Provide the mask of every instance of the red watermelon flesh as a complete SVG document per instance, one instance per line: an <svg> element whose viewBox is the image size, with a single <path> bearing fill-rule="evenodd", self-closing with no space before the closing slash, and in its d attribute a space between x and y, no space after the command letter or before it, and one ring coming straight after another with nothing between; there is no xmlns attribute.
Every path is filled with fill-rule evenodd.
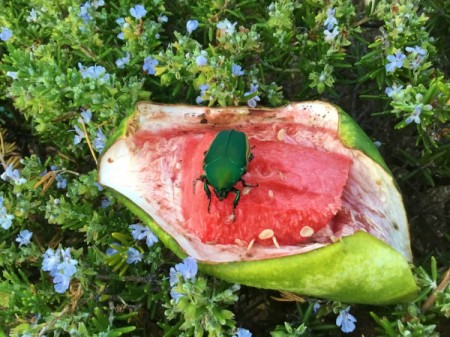
<svg viewBox="0 0 450 337"><path fill-rule="evenodd" d="M311 242L330 242L330 227L333 223L332 219L341 210L343 190L346 184L352 160L346 155L319 149L308 144L299 144L297 140L286 136L280 141L280 130L294 136L297 132L309 134L311 130L304 126L287 123L278 125L267 133L267 126L262 131L260 124L234 128L247 133L254 158L250 163L247 172L243 178L250 184L258 184L258 187L243 187L240 182L236 186L241 192L241 198L237 207L235 222L232 218L232 203L235 195L231 192L225 200L219 201L210 186L212 194L210 214L207 210L208 200L203 188L203 182L197 182L194 189L193 183L203 172L202 166L205 152L220 129L208 130L196 127L168 130L155 133L145 131L137 132L133 138L135 145L145 154L140 181L152 192L158 195L158 190L172 184L181 194L181 209L182 217L173 220L182 223L185 230L208 244L236 244L244 246L254 243L265 246L284 245L292 245ZM164 206L166 202L161 202L160 212L168 216ZM160 176L150 177L147 172L161 172ZM174 205L169 199L166 204ZM328 131L321 130L322 135Z"/></svg>
<svg viewBox="0 0 450 337"><path fill-rule="evenodd" d="M186 138L182 169L184 173L182 179L182 206L187 229L198 236L203 243L218 244L231 244L235 243L247 245L252 241L264 245L292 245L319 240L317 233L326 226L341 208L341 196L348 177L351 159L341 154L326 152L312 148L273 140L261 141L252 138L250 129L250 144L254 158L249 165L247 173L243 178L250 184L258 184L258 187L243 187L240 182L236 186L241 192L241 197L236 210L236 217L234 222L232 216L232 203L235 195L231 192L225 200L219 201L210 186L212 197L210 213L206 212L208 201L201 181L195 185L195 194L191 183L203 173L202 165L205 152L209 147L217 132L210 132L200 135L192 135Z"/></svg>

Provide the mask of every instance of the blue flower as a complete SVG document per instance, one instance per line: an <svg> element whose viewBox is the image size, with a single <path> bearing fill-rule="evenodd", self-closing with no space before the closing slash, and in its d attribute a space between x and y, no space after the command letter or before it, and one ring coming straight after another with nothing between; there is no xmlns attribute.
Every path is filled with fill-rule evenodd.
<svg viewBox="0 0 450 337"><path fill-rule="evenodd" d="M31 236L32 238L33 233L28 230L22 230L17 237L15 241L19 243L19 246L26 245L30 244Z"/></svg>
<svg viewBox="0 0 450 337"><path fill-rule="evenodd" d="M99 184L100 183L94 182L94 185L97 187L98 191L103 191L103 187Z"/></svg>
<svg viewBox="0 0 450 337"><path fill-rule="evenodd" d="M88 124L90 121L92 117L92 111L91 113L90 109L86 109L88 110L82 110L81 114L83 122L86 124Z"/></svg>
<svg viewBox="0 0 450 337"><path fill-rule="evenodd" d="M69 287L71 279L70 277L60 272L56 272L54 276L53 282L54 284L54 288L57 293L64 293Z"/></svg>
<svg viewBox="0 0 450 337"><path fill-rule="evenodd" d="M427 55L427 51L424 49L418 46L414 46L416 47L407 47L405 48L407 52L414 53L420 55L425 56Z"/></svg>
<svg viewBox="0 0 450 337"><path fill-rule="evenodd" d="M200 95L196 98L196 102L197 104L201 104L203 102L203 98L202 97L209 88L209 86L208 84L204 84L199 86L200 91Z"/></svg>
<svg viewBox="0 0 450 337"><path fill-rule="evenodd" d="M106 69L102 66L91 66L87 68L80 63L78 63L79 70L82 76L82 78L86 78L99 79L105 81L109 80L110 76L107 72L106 74Z"/></svg>
<svg viewBox="0 0 450 337"><path fill-rule="evenodd" d="M248 106L252 108L255 108L257 104L257 101L261 101L260 100L259 96L254 96L247 101ZM252 83L250 87L250 91L245 93L244 92L244 97L252 95L257 92L258 88L258 84L254 84Z"/></svg>
<svg viewBox="0 0 450 337"><path fill-rule="evenodd" d="M227 19L224 20L219 22L216 25L218 29L224 32L229 35L232 35L235 31L235 27L237 24L237 22L233 23L233 24Z"/></svg>
<svg viewBox="0 0 450 337"><path fill-rule="evenodd" d="M63 262L58 265L58 269L60 273L65 275L65 276L69 277L73 276L76 272L77 270L75 266L76 266L77 262L76 260L69 258L70 259L65 259Z"/></svg>
<svg viewBox="0 0 450 337"><path fill-rule="evenodd" d="M65 189L67 185L67 181L61 174L57 174L55 178L57 183L56 184L57 188L61 189Z"/></svg>
<svg viewBox="0 0 450 337"><path fill-rule="evenodd" d="M26 18L27 22L36 22L37 20L37 16L38 12L34 9L36 8L32 8L29 13L29 16Z"/></svg>
<svg viewBox="0 0 450 337"><path fill-rule="evenodd" d="M159 62L155 59L154 59L150 56L149 56L144 59L144 61L143 70L147 72L150 75L155 75L156 73L155 66L158 65Z"/></svg>
<svg viewBox="0 0 450 337"><path fill-rule="evenodd" d="M415 106L414 110L411 114L405 121L406 124L409 124L413 122L413 121L417 124L419 124L421 120L420 119L420 115L422 111L422 106L418 105L416 106Z"/></svg>
<svg viewBox="0 0 450 337"><path fill-rule="evenodd" d="M416 98L417 103L414 108L414 110L409 117L405 120L406 124L409 124L414 121L417 124L419 124L421 120L420 117L421 112L422 114L422 110L428 111L432 111L432 106L428 104L423 104L423 95L421 94L417 94L415 98Z"/></svg>
<svg viewBox="0 0 450 337"><path fill-rule="evenodd" d="M172 288L170 292L171 297L175 300L175 303L178 303L178 301L180 298L184 296L184 295L176 291L175 288Z"/></svg>
<svg viewBox="0 0 450 337"><path fill-rule="evenodd" d="M47 250L50 260L46 262L46 255L44 254L43 270L47 270L50 269L50 275L54 277L53 282L55 291L59 293L64 293L69 287L72 276L76 273L78 261L71 258L70 248L65 249L59 248L56 252L50 249ZM47 262L45 265L47 269L44 269L44 263Z"/></svg>
<svg viewBox="0 0 450 337"><path fill-rule="evenodd" d="M166 15L160 14L158 17L158 22L162 22L164 23L168 22L168 17Z"/></svg>
<svg viewBox="0 0 450 337"><path fill-rule="evenodd" d="M93 3L91 4L95 7L93 8L97 8L105 5L105 4L104 0L95 0L91 2Z"/></svg>
<svg viewBox="0 0 450 337"><path fill-rule="evenodd" d="M14 215L11 215L7 213L6 209L3 205L3 197L0 197L0 225L2 228L6 230L10 228L12 224L12 220L14 219Z"/></svg>
<svg viewBox="0 0 450 337"><path fill-rule="evenodd" d="M239 76L244 75L244 71L243 71L241 66L236 64L232 64L232 75L235 76Z"/></svg>
<svg viewBox="0 0 450 337"><path fill-rule="evenodd" d="M349 333L355 330L355 322L357 322L356 318L352 315L349 313L350 307L348 307L345 309L340 311L340 312L336 320L336 325L340 327L341 327L341 331L345 333Z"/></svg>
<svg viewBox="0 0 450 337"><path fill-rule="evenodd" d="M122 25L125 24L125 19L121 17L120 17L114 21L120 26L124 26Z"/></svg>
<svg viewBox="0 0 450 337"><path fill-rule="evenodd" d="M336 25L331 33L329 30L325 30L324 33L324 38L325 42L330 43L332 43L335 39L336 37L339 33L338 27Z"/></svg>
<svg viewBox="0 0 450 337"><path fill-rule="evenodd" d="M131 233L132 235L135 240L141 240L145 239L146 241L147 246L150 247L157 242L158 242L158 239L154 233L148 227L138 224L133 224L128 227L132 230Z"/></svg>
<svg viewBox="0 0 450 337"><path fill-rule="evenodd" d="M110 206L111 202L108 198L103 198L101 201L101 208L105 208L109 206Z"/></svg>
<svg viewBox="0 0 450 337"><path fill-rule="evenodd" d="M415 57L413 61L411 62L410 67L414 70L418 69L425 58L426 54L427 56L427 51L424 49L418 46L414 46L416 47L405 47L406 51L414 55L415 55Z"/></svg>
<svg viewBox="0 0 450 337"><path fill-rule="evenodd" d="M125 57L121 58L120 58L115 61L117 66L119 69L123 69L127 63L128 64L130 61L130 53L127 52Z"/></svg>
<svg viewBox="0 0 450 337"><path fill-rule="evenodd" d="M190 34L195 30L198 28L199 22L196 20L189 20L186 25L186 26L188 33L189 34Z"/></svg>
<svg viewBox="0 0 450 337"><path fill-rule="evenodd" d="M11 30L5 27L1 27L0 37L0 41L1 40L5 42L7 41L11 38L13 34Z"/></svg>
<svg viewBox="0 0 450 337"><path fill-rule="evenodd" d="M191 257L187 257L180 263L171 268L170 269L170 285L173 286L178 283L180 277L183 277L184 280L195 280L195 277L198 271L197 261Z"/></svg>
<svg viewBox="0 0 450 337"><path fill-rule="evenodd" d="M85 136L84 131L80 129L76 124L74 127L75 129L71 131L75 131L76 133L76 135L74 137L74 142L73 140L74 145L76 145L80 143L81 141Z"/></svg>
<svg viewBox="0 0 450 337"><path fill-rule="evenodd" d="M147 12L144 7L144 6L140 4L130 9L130 11L131 15L137 19L140 19L145 16Z"/></svg>
<svg viewBox="0 0 450 337"><path fill-rule="evenodd" d="M325 21L324 22L324 26L326 26L327 30L330 30L334 28L338 23L337 19L334 17L336 10L335 8L329 8L327 11L327 17Z"/></svg>
<svg viewBox="0 0 450 337"><path fill-rule="evenodd" d="M106 255L112 256L117 254L120 251L116 250L122 246L119 243L115 242L114 242L110 244L109 248L106 249Z"/></svg>
<svg viewBox="0 0 450 337"><path fill-rule="evenodd" d="M196 62L197 66L203 66L207 64L208 63L208 59L203 55L200 55L196 57Z"/></svg>
<svg viewBox="0 0 450 337"><path fill-rule="evenodd" d="M144 227L143 225L139 224L131 224L133 225L129 225L129 229L131 229L131 234L134 240L141 240L145 238L148 227Z"/></svg>
<svg viewBox="0 0 450 337"><path fill-rule="evenodd" d="M108 256L112 256L118 253L119 252L115 249L110 247L108 249L107 247L106 253Z"/></svg>
<svg viewBox="0 0 450 337"><path fill-rule="evenodd" d="M24 178L20 177L20 174L18 170L13 168L15 167L11 163L1 175L0 177L1 179L6 181L13 180L15 184L20 185L24 184L27 180Z"/></svg>
<svg viewBox="0 0 450 337"><path fill-rule="evenodd" d="M18 72L7 71L6 74L8 76L12 78L13 79L18 79Z"/></svg>
<svg viewBox="0 0 450 337"><path fill-rule="evenodd" d="M233 337L251 337L252 335L252 334L249 330L241 328L239 328L237 332Z"/></svg>
<svg viewBox="0 0 450 337"><path fill-rule="evenodd" d="M68 288L70 284L71 277L75 274L77 270L76 266L79 262L71 257L70 248L65 249L59 248L55 251L49 247L44 254L44 258L42 264L42 271L48 271L53 278L54 288L56 292L61 293L65 292Z"/></svg>
<svg viewBox="0 0 450 337"><path fill-rule="evenodd" d="M318 302L315 302L313 306L313 310L316 315L319 310L321 306L322 305Z"/></svg>
<svg viewBox="0 0 450 337"><path fill-rule="evenodd" d="M203 93L209 89L209 84L202 84L204 85L200 85L199 88L202 93Z"/></svg>
<svg viewBox="0 0 450 337"><path fill-rule="evenodd" d="M83 21L86 24L94 18L90 15L89 10L91 7L89 0L82 5L80 7L80 11L78 15Z"/></svg>
<svg viewBox="0 0 450 337"><path fill-rule="evenodd" d="M406 57L407 56L399 51L397 51L397 53L393 55L389 55L388 54L387 59L390 63L386 64L386 66L385 67L387 72L394 72L397 68L401 68L403 65L403 61Z"/></svg>
<svg viewBox="0 0 450 337"><path fill-rule="evenodd" d="M93 142L94 146L94 147L98 152L100 154L102 153L105 145L106 140L106 136L104 134L101 130L102 129L98 129L98 130L95 137Z"/></svg>
<svg viewBox="0 0 450 337"><path fill-rule="evenodd" d="M412 61L410 65L411 69L415 70L419 68L423 60L423 58L419 56L417 57Z"/></svg>
<svg viewBox="0 0 450 337"><path fill-rule="evenodd" d="M131 264L136 264L142 260L143 256L143 254L136 249L132 247L130 247L127 252L128 258L127 256L126 263Z"/></svg>
<svg viewBox="0 0 450 337"><path fill-rule="evenodd" d="M399 94L400 93L402 88L403 88L403 85L399 85L393 84L392 87L387 87L385 90L385 92L388 97L392 97Z"/></svg>
<svg viewBox="0 0 450 337"><path fill-rule="evenodd" d="M42 270L45 271L49 271L50 275L54 276L54 274L57 269L58 264L61 262L61 257L58 249L55 253L54 249L48 248L46 252L43 254L44 258L42 264Z"/></svg>
<svg viewBox="0 0 450 337"><path fill-rule="evenodd" d="M180 263L171 268L170 269L170 279L169 281L172 288L170 293L172 297L177 303L180 297L185 296L178 292L176 288L182 278L184 281L195 280L195 277L198 271L197 261L191 257L187 257Z"/></svg>

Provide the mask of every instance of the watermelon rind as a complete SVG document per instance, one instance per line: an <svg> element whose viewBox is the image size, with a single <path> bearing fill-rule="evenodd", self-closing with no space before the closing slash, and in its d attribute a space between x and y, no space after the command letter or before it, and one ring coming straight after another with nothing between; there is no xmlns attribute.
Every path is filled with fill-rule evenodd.
<svg viewBox="0 0 450 337"><path fill-rule="evenodd" d="M370 234L363 231L358 231L335 242L304 253L260 260L219 262L207 257L196 256L200 269L204 272L227 281L261 288L288 291L304 295L351 303L380 304L389 304L409 301L416 295L417 287L409 265L412 257L410 250L407 222L403 221L393 240L395 248ZM386 201L398 204L392 212L395 219L406 219L401 198L390 172L378 151L364 131L345 112L325 102L303 102L288 106L296 108L300 105L338 112L338 134L343 144L349 148L359 150L372 160L375 175L382 175L388 186L386 193L393 198ZM107 160L112 154L107 149L100 161L99 170L99 182L114 192L119 200L156 233L164 245L181 258L188 256L191 251L182 245L179 240L162 228L136 201L131 192L120 192L111 187L109 172L105 167ZM189 106L163 105L144 102L137 105L137 112L124 121L120 130L108 143L108 147L114 152L114 144L121 139L125 138L140 128L139 113L143 106L151 105L171 111L179 109L190 110ZM236 113L240 113L248 108L243 108Z"/></svg>

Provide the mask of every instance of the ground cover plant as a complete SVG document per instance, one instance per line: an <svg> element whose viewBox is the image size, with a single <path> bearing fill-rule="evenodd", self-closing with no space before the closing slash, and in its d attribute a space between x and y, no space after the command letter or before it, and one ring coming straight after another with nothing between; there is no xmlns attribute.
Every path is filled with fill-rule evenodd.
<svg viewBox="0 0 450 337"><path fill-rule="evenodd" d="M448 336L450 311L450 244L450 98L449 63L450 3L446 0L353 2L349 0L312 1L154 0L145 2L119 1L88 1L0 0L0 296L0 336L390 336ZM195 259L179 260L108 191L97 183L97 163L107 141L139 100L212 106L280 106L289 102L319 99L337 104L354 117L379 148L403 192L410 221L414 261L413 270L421 292L411 303L388 306L353 305L240 286L209 277L198 271Z"/></svg>

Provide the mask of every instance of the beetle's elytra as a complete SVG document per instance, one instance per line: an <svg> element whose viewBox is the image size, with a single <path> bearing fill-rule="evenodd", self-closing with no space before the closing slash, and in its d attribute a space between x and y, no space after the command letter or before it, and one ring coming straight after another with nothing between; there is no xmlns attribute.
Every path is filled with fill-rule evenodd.
<svg viewBox="0 0 450 337"><path fill-rule="evenodd" d="M215 194L220 201L226 198L230 192L235 192L235 197L233 203L233 221L235 218L235 210L240 199L240 191L234 186L240 181L243 186L256 187L257 185L248 185L242 177L247 171L249 162L253 159L250 149L248 138L245 133L231 129L232 130L223 130L218 133L212 142L204 157L203 166L204 173L194 181L201 180L204 184L204 190L209 200L208 205L208 213L210 210L211 199L212 195L209 186L212 186Z"/></svg>

